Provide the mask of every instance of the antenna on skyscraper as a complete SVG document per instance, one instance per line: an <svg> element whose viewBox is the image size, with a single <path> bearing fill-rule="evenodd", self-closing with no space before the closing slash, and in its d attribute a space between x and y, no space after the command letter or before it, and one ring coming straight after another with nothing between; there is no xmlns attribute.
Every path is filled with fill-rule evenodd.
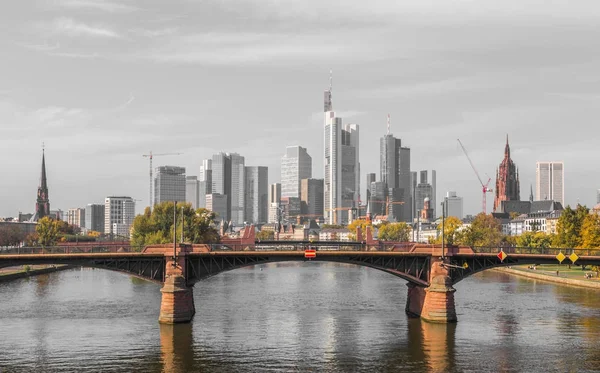
<svg viewBox="0 0 600 373"><path fill-rule="evenodd" d="M388 112L387 119L387 135L391 134L390 133L390 115Z"/></svg>

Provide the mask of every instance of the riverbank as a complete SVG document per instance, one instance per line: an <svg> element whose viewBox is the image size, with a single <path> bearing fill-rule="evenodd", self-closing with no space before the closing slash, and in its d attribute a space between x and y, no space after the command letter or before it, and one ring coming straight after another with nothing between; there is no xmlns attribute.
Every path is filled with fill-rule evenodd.
<svg viewBox="0 0 600 373"><path fill-rule="evenodd" d="M21 278L36 276L38 275L51 273L68 269L73 267L66 265L59 265L53 266L41 265L39 266L31 266L32 268L27 271L20 267L14 267L4 268L0 270L0 282L6 282Z"/></svg>
<svg viewBox="0 0 600 373"><path fill-rule="evenodd" d="M589 278L585 278L585 273L594 273L590 271L572 270L564 270L541 266L537 266L536 270L529 269L527 266L517 266L509 268L504 267L500 268L495 268L494 270L519 276L556 283L582 287L600 289L600 278L595 277ZM578 272L577 279L573 274ZM558 275L555 273L558 269Z"/></svg>

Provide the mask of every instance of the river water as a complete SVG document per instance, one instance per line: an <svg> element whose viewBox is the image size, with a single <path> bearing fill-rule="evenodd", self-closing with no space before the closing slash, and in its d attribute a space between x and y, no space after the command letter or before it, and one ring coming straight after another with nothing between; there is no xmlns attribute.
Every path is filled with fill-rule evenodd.
<svg viewBox="0 0 600 373"><path fill-rule="evenodd" d="M405 280L365 267L328 263L281 263L244 268L222 274L196 284L194 290L197 313L191 324L171 326L159 325L160 286L118 273L94 269L76 269L0 284L0 372L75 372L90 371L113 372L267 372L271 371L348 372L600 372L600 291L566 286L511 276L489 270L456 284L456 306L459 323L446 325L430 324L407 316L404 311L407 289Z"/></svg>

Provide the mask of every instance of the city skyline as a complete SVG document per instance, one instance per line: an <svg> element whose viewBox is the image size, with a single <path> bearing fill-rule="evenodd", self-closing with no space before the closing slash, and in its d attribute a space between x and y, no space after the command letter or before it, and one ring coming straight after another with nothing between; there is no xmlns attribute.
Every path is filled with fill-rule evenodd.
<svg viewBox="0 0 600 373"><path fill-rule="evenodd" d="M596 53L585 41L598 36L599 6L591 3L576 7L557 2L541 7L516 7L517 1L482 4L473 14L466 4L430 6L419 4L382 4L380 8L357 2L331 14L326 23L314 17L318 4L307 0L292 7L251 3L256 12L246 15L248 29L241 33L234 22L214 26L201 14L217 14L231 19L241 15L240 10L215 4L193 4L185 11L171 4L130 1L130 7L114 7L114 3L58 1L52 5L24 3L0 5L0 17L7 28L0 41L9 57L0 73L0 154L2 158L0 188L5 196L0 202L0 217L34 212L33 197L38 189L41 146L45 141L50 205L61 210L101 202L107 195L128 195L143 201L136 204L138 214L148 202L147 151L184 153L176 158L156 158L155 166L174 164L187 168L194 177L202 159L221 151L241 153L250 164L269 167L269 184L279 181L279 159L286 146L301 145L313 156L313 178L322 178L322 143L313 139L322 136L322 92L333 68L336 112L346 122L361 125L360 153L361 177L379 170L378 139L385 134L387 112L395 119L395 132L411 150L412 170L436 169L438 202L449 189L464 197L465 215L480 212L480 186L454 139L462 140L480 173L492 175L501 157L505 134L511 138L511 156L519 168L522 199L535 181L535 162L550 158L565 161L565 205L594 205L600 179L592 160L597 157L594 141L600 133L594 123L600 112L595 102L600 95L595 64ZM282 38L281 30L298 35L292 44ZM346 46L337 53L323 53L332 46ZM269 30L259 25L268 16ZM377 42L394 37L399 43ZM361 197L365 197L365 185L361 184Z"/></svg>

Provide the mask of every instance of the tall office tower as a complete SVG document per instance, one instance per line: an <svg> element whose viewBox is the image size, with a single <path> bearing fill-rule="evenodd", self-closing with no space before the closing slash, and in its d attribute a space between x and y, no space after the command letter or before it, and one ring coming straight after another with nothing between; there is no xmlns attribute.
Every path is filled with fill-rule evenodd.
<svg viewBox="0 0 600 373"><path fill-rule="evenodd" d="M46 175L45 158L45 150L43 150L42 162L41 171L40 184L38 188L37 195L35 211L34 215L32 218L33 221L38 221L42 218L50 215L50 207L48 193L47 179Z"/></svg>
<svg viewBox="0 0 600 373"><path fill-rule="evenodd" d="M85 228L85 208L70 208L67 212L67 223L74 226L82 228Z"/></svg>
<svg viewBox="0 0 600 373"><path fill-rule="evenodd" d="M298 146L290 146L286 148L286 153L281 160L281 173L282 197L300 197L300 183L302 179L312 178L312 159L305 148Z"/></svg>
<svg viewBox="0 0 600 373"><path fill-rule="evenodd" d="M269 186L268 205L268 223L277 223L277 216L280 202L281 198L281 193L282 185L279 183L274 183Z"/></svg>
<svg viewBox="0 0 600 373"><path fill-rule="evenodd" d="M88 204L85 209L85 228L92 231L101 232L99 233L105 232L105 205L99 204Z"/></svg>
<svg viewBox="0 0 600 373"><path fill-rule="evenodd" d="M227 218L227 196L217 193L211 193L206 195L206 209L215 213L217 221L226 222L230 222Z"/></svg>
<svg viewBox="0 0 600 373"><path fill-rule="evenodd" d="M245 164L245 158L236 153L230 153L231 163L231 212L230 210L231 218L231 222L235 225L239 226L244 224L245 220Z"/></svg>
<svg viewBox="0 0 600 373"><path fill-rule="evenodd" d="M191 203L193 209L197 209L199 207L200 199L200 182L196 176L186 176L186 180L185 199L186 202Z"/></svg>
<svg viewBox="0 0 600 373"><path fill-rule="evenodd" d="M356 124L345 124L342 133L342 144L341 148L342 158L342 169L341 173L342 179L341 191L342 203L342 210L338 211L338 221L341 214L341 224L345 225L351 222L357 216L360 198L360 174L359 151L359 126Z"/></svg>
<svg viewBox="0 0 600 373"><path fill-rule="evenodd" d="M219 153L212 156L212 183L211 194L219 194L225 197L226 201L226 206L225 211L220 214L220 219L226 221L230 221L231 217L230 213L231 209L231 160L228 154L224 153ZM206 205L209 209L208 195L206 198Z"/></svg>
<svg viewBox="0 0 600 373"><path fill-rule="evenodd" d="M387 211L386 204L385 202L387 198L388 189L386 183L382 181L372 182L369 187L370 193L371 198L369 204L368 211L373 217L378 216L382 216L386 215Z"/></svg>
<svg viewBox="0 0 600 373"><path fill-rule="evenodd" d="M504 157L496 172L496 185L493 211L496 212L499 208L502 201L520 201L520 188L518 170L515 165L510 156L510 149L507 135L504 156Z"/></svg>
<svg viewBox="0 0 600 373"><path fill-rule="evenodd" d="M564 162L536 162L536 200L552 200L560 203L564 205Z"/></svg>
<svg viewBox="0 0 600 373"><path fill-rule="evenodd" d="M296 223L298 215L302 214L301 213L301 201L299 197L282 197L280 203L280 210L279 208L280 213L281 223Z"/></svg>
<svg viewBox="0 0 600 373"><path fill-rule="evenodd" d="M105 205L104 203L105 210L104 214L105 218L104 229L104 233L125 237L129 237L131 226L135 217L135 201L130 197L109 196L105 198Z"/></svg>
<svg viewBox="0 0 600 373"><path fill-rule="evenodd" d="M370 187L371 183L376 181L376 174L374 173L369 173L367 174L366 175L366 201L368 204L371 198L370 189Z"/></svg>
<svg viewBox="0 0 600 373"><path fill-rule="evenodd" d="M309 219L317 219L323 216L323 201L324 179L314 179L310 178L301 180L301 213L308 216Z"/></svg>
<svg viewBox="0 0 600 373"><path fill-rule="evenodd" d="M154 188L154 205L166 201L186 201L186 178L185 174L186 170L184 167L172 166L160 166L155 169Z"/></svg>
<svg viewBox="0 0 600 373"><path fill-rule="evenodd" d="M388 119L388 133L380 139L380 180L385 183L388 190L389 203L389 214L388 219L391 221L410 221L412 216L411 200L412 200L411 192L410 149L401 146L401 140L394 137L389 131L389 116ZM392 202L403 202L403 204Z"/></svg>
<svg viewBox="0 0 600 373"><path fill-rule="evenodd" d="M434 220L435 218L435 212L434 199L433 197L435 193L433 185L428 182L428 171L423 169L420 173L419 183L417 184L415 192L416 204L416 209L417 215L422 215L421 212L424 208L424 202L426 198L429 203L428 209L433 211L431 212ZM435 171L432 172L432 177L435 178Z"/></svg>
<svg viewBox="0 0 600 373"><path fill-rule="evenodd" d="M416 199L416 192L418 181L417 171L411 171L410 174L410 194L412 199L411 202L411 221L413 221L414 222L418 215Z"/></svg>
<svg viewBox="0 0 600 373"><path fill-rule="evenodd" d="M246 198L245 196L246 208L245 215L247 223L266 223L268 219L268 168L263 166L246 166L245 171L246 184L245 187Z"/></svg>
<svg viewBox="0 0 600 373"><path fill-rule="evenodd" d="M212 193L212 159L205 159L200 167L200 171L198 179L199 183L199 196L198 207L206 208L206 195Z"/></svg>
<svg viewBox="0 0 600 373"><path fill-rule="evenodd" d="M432 195L430 198L431 202L432 216L435 220L437 216L436 211L438 207L437 204L437 197L436 199L437 194L436 179L437 178L435 170L431 170L431 177Z"/></svg>
<svg viewBox="0 0 600 373"><path fill-rule="evenodd" d="M446 195L445 201L446 205L446 216L453 216L463 220L463 197L458 197L455 191L448 191Z"/></svg>

